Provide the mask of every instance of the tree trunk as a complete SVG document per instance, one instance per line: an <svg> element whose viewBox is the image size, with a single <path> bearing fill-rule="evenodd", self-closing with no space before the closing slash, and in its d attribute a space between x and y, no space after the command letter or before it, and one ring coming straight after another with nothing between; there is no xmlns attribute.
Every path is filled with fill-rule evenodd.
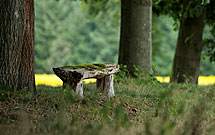
<svg viewBox="0 0 215 135"><path fill-rule="evenodd" d="M146 71L151 72L151 61L152 49L151 45L152 41L151 40L152 8L151 9L152 1L150 0L121 0L121 31L120 38L119 59L119 64L126 65L132 76L135 71L134 65L139 68L144 68Z"/></svg>
<svg viewBox="0 0 215 135"><path fill-rule="evenodd" d="M202 47L203 47L202 39L204 27L205 15L205 11L201 16L192 18L186 18L182 17L180 21L180 27L176 50L174 59L171 77L171 82L182 83L187 82L192 83L194 84L198 82L198 77L200 69L200 63Z"/></svg>
<svg viewBox="0 0 215 135"><path fill-rule="evenodd" d="M1 9L0 10L0 28L1 26L0 33L0 84L8 86L12 88L18 89L27 88L35 91L34 64L34 0L1 0L0 5Z"/></svg>

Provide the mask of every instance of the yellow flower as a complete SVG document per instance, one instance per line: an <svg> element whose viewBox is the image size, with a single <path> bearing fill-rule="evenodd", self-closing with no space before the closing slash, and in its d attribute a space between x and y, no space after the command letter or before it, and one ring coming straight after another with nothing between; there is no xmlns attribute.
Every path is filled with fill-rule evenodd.
<svg viewBox="0 0 215 135"><path fill-rule="evenodd" d="M35 77L36 85L46 85L55 87L60 86L62 86L63 83L62 80L55 75L53 74L36 74ZM86 84L91 83L95 83L96 81L96 79L87 79L83 80L83 83Z"/></svg>
<svg viewBox="0 0 215 135"><path fill-rule="evenodd" d="M215 76L199 76L198 83L200 85L204 86L211 85L215 85ZM158 76L155 78L162 83L169 83L170 81L170 77L168 76L164 77Z"/></svg>
<svg viewBox="0 0 215 135"><path fill-rule="evenodd" d="M199 84L202 85L215 85L215 76L200 76L199 79Z"/></svg>

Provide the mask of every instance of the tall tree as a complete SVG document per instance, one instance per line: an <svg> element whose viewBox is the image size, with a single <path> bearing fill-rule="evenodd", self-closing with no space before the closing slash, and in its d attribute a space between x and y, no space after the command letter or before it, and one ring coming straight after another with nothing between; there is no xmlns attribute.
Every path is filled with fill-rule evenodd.
<svg viewBox="0 0 215 135"><path fill-rule="evenodd" d="M189 0L187 0L183 2L183 8L182 15L180 19L180 26L177 44L176 50L173 63L173 68L171 76L171 82L176 82L178 83L185 82L187 78L192 83L196 83L199 74L200 68L201 50L202 52L203 44L202 39L205 23L204 23L206 15L206 11L204 7L202 10L203 10L201 14L201 15L196 16L191 18L192 17L185 17L186 13L185 15L186 10L189 5Z"/></svg>
<svg viewBox="0 0 215 135"><path fill-rule="evenodd" d="M18 89L27 88L35 91L34 64L34 0L0 0L0 19L1 17L0 24L0 62L0 84L8 86L12 88Z"/></svg>
<svg viewBox="0 0 215 135"><path fill-rule="evenodd" d="M139 68L144 68L146 71L151 72L151 62L152 48L151 43L152 45L151 36L152 14L152 8L151 10L152 1L150 0L121 0L121 29L120 38L119 59L119 64L127 65L127 67L129 71L133 76L137 66Z"/></svg>
<svg viewBox="0 0 215 135"><path fill-rule="evenodd" d="M146 71L151 72L152 46L151 47L152 42L151 38L152 12L152 1L150 0L121 0L121 22L120 41L119 54L118 63L123 65L127 65L128 71L129 69L130 74L136 76L134 73L135 73L137 68L144 68L145 70ZM96 1L86 0L86 2L89 6L89 13L103 18L106 18L102 16L104 16L110 12L112 12L112 14L111 18L115 18L114 17L118 20L120 16L118 12L119 7L120 3L120 0L114 0L110 1L106 0L100 0Z"/></svg>
<svg viewBox="0 0 215 135"><path fill-rule="evenodd" d="M215 19L214 17L215 13L214 12L214 1L198 0L192 0L194 1L186 0L178 0L174 1L162 0L154 0L155 4L156 3L154 7L154 11L158 14L162 13L167 14L174 18L176 22L179 21L180 25L177 44L173 65L171 77L171 82L175 82L180 83L186 82L187 80L191 83L196 83L199 73L200 67L201 51L202 53L203 44L202 39L205 22L211 25L215 24L211 21Z"/></svg>

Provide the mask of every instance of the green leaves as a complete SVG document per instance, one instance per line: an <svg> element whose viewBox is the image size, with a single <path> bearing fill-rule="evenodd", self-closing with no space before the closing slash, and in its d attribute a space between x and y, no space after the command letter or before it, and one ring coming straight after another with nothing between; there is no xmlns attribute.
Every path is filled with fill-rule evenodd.
<svg viewBox="0 0 215 135"><path fill-rule="evenodd" d="M210 0L202 0L202 4L201 2L202 5L206 5L210 3Z"/></svg>
<svg viewBox="0 0 215 135"><path fill-rule="evenodd" d="M98 24L96 18L90 18L86 11L86 5L82 5L81 1L75 1L61 0L57 2L52 0L45 0L47 1L38 0L36 3L36 12L35 45L35 69L36 73L51 73L52 67L67 65L74 65L86 63L117 63L119 35L119 23L116 23L116 25L112 25L112 20L107 19L105 23Z"/></svg>
<svg viewBox="0 0 215 135"><path fill-rule="evenodd" d="M211 62L215 62L215 41L212 39L208 39L207 38L206 43L207 48L206 55L210 57L209 58Z"/></svg>

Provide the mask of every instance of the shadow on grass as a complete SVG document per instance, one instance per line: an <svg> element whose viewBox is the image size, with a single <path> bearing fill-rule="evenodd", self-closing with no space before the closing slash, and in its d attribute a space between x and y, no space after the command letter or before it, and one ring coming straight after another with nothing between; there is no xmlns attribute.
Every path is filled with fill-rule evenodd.
<svg viewBox="0 0 215 135"><path fill-rule="evenodd" d="M107 98L103 92L96 89L95 84L90 84L84 85L84 98L79 97L74 91L68 90L61 87L37 86L38 95L34 95L26 90L14 91L0 86L1 97L0 95L0 134L16 135L21 134L42 134L47 135L52 134L56 135L61 134L97 135L122 134L126 135L135 134L148 134L152 135L159 134L167 135L171 134L178 135L187 135L192 134L196 135L201 134L213 134L214 130L215 106L214 108L215 100L215 87L202 87L184 84L183 85L161 84L148 83L143 85L141 81L127 80L127 83L115 83L115 88L116 96L112 98Z"/></svg>

